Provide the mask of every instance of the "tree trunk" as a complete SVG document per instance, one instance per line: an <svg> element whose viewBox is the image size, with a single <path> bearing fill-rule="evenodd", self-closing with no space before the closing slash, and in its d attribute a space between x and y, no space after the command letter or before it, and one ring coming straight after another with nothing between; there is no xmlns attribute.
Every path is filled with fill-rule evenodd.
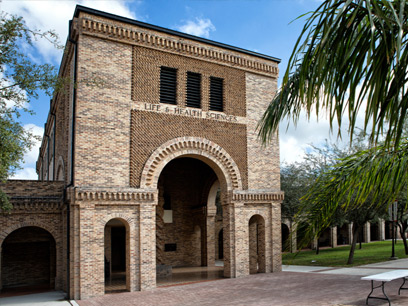
<svg viewBox="0 0 408 306"><path fill-rule="evenodd" d="M350 250L349 257L347 263L348 264L352 264L353 262L354 257L354 253L358 237L359 237L359 233L360 227L355 224L353 224L353 231L352 242Z"/></svg>
<svg viewBox="0 0 408 306"><path fill-rule="evenodd" d="M363 227L361 227L361 230L359 232L359 249L362 249L363 232Z"/></svg>
<svg viewBox="0 0 408 306"><path fill-rule="evenodd" d="M398 222L397 224L400 231L400 234L402 238L405 250L405 254L408 255L408 246L406 237L405 232L407 228L407 227L403 225L405 224L401 224Z"/></svg>

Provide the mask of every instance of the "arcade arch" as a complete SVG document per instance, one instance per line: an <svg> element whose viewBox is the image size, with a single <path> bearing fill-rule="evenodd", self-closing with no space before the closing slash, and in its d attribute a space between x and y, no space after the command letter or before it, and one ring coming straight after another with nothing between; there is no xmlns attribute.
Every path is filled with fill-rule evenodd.
<svg viewBox="0 0 408 306"><path fill-rule="evenodd" d="M54 289L56 285L57 267L57 254L56 241L50 232L38 226L25 226L17 229L8 234L1 245L1 266L0 289L4 290L15 287L32 287L46 289Z"/></svg>

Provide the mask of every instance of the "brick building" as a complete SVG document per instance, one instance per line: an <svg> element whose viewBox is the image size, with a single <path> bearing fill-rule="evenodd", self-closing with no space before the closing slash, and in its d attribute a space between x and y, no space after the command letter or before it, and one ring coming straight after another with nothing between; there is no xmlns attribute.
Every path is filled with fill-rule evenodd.
<svg viewBox="0 0 408 306"><path fill-rule="evenodd" d="M257 139L256 126L277 87L279 59L84 7L76 7L60 69L60 76L73 81L53 96L37 164L39 181L10 181L1 186L9 195L14 206L10 213L0 215L1 288L40 283L67 291L70 298L83 299L105 294L106 277L121 271L127 292L155 288L157 273L171 273L171 266L214 266L216 260L224 260L224 277L241 277L252 273L281 271L281 224L280 205L283 195L280 190L278 136L274 137L268 146L262 147Z"/></svg>

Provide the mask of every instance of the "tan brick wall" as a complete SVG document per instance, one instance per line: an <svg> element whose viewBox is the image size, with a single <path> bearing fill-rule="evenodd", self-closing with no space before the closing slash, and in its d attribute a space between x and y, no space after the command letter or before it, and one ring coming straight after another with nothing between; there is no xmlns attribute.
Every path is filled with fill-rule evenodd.
<svg viewBox="0 0 408 306"><path fill-rule="evenodd" d="M160 67L165 66L177 69L177 104L182 107L185 107L186 95L186 75L188 71L202 74L201 75L202 110L209 111L209 80L211 76L224 79L224 113L236 116L245 116L246 111L245 104L245 72L240 70L219 65L214 63L206 62L197 59L193 59L141 47L133 47L133 59L134 65L133 67L132 100L151 103L159 103Z"/></svg>
<svg viewBox="0 0 408 306"><path fill-rule="evenodd" d="M87 86L83 83L79 84L77 96L76 110L75 161L75 185L90 186L129 186L129 156L130 106L132 59L132 50L131 46L120 44L83 35L78 42L78 79L100 77L104 82L102 86Z"/></svg>
<svg viewBox="0 0 408 306"><path fill-rule="evenodd" d="M242 183L245 189L247 181L246 175L247 171L246 138L246 126L241 124L222 122L204 119L199 119L187 117L139 111L133 110L132 115L131 157L131 185L137 188L140 184L140 178L142 173L143 167L150 156L158 147L169 140L179 137L187 136L200 137L210 140L214 142L226 150L237 164L241 173Z"/></svg>
<svg viewBox="0 0 408 306"><path fill-rule="evenodd" d="M277 80L273 78L268 78L263 76L247 73L246 76L246 86L247 118L248 122L247 131L248 155L248 189L269 190L280 191L280 185L279 150L279 144L277 134L273 138L270 144L263 147L258 139L256 127L264 112L271 100L277 88Z"/></svg>

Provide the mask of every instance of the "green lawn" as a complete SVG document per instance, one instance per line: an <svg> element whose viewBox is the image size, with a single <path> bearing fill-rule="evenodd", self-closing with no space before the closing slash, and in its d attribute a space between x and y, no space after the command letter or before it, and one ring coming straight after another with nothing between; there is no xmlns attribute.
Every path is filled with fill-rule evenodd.
<svg viewBox="0 0 408 306"><path fill-rule="evenodd" d="M351 265L346 265L349 254L350 246L339 247L335 248L320 249L320 252L317 256L315 251L303 251L293 254L287 253L283 254L283 264L288 265L324 266L335 267L343 266L348 267L380 262L384 261L388 261L391 255L392 247L391 241L380 241L382 242L362 243L362 249L359 249L359 244L357 244L354 256L354 263ZM395 246L395 253L397 258L406 258L408 257L405 253L403 243L400 239Z"/></svg>

